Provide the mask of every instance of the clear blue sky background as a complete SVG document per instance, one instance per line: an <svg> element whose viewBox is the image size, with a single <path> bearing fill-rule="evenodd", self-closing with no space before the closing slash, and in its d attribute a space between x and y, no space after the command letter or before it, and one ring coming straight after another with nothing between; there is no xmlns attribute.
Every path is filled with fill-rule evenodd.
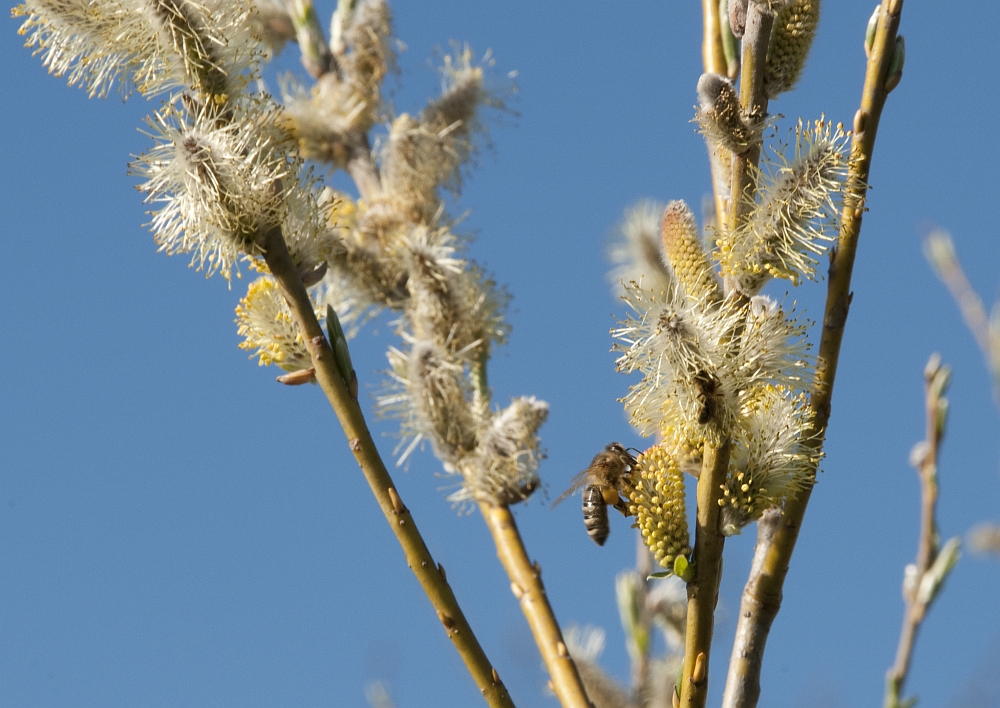
<svg viewBox="0 0 1000 708"><path fill-rule="evenodd" d="M157 254L125 163L148 144L136 128L153 107L140 99L95 101L43 72L6 19L0 47L0 201L3 215L2 338L8 363L0 379L0 706L363 706L366 683L386 681L399 706L479 706L481 700L405 563L345 445L339 426L317 387L284 388L238 349L232 311L243 289L189 271L186 260ZM907 453L923 433L921 368L934 350L954 367L951 422L942 458L940 523L946 538L1000 515L1000 425L981 358L949 297L921 256L921 237L932 223L950 228L974 286L992 303L1000 280L996 35L1000 11L994 2L910 3L902 16L908 56L903 82L890 97L879 135L824 468L807 517L765 659L763 704L775 708L836 708L879 704L901 624L901 573L916 551L919 489ZM625 207L639 198L684 199L697 208L709 187L705 148L690 123L700 69L700 12L697 2L567 3L428 1L395 5L397 36L407 44L394 94L397 110L417 110L439 82L426 58L454 38L495 53L499 75L519 71L518 117L492 123L493 151L483 152L461 202L478 237L471 250L514 293L512 342L494 359L490 374L497 402L528 393L551 402L542 475L552 498L610 439L641 447L617 403L628 381L614 372L608 330L621 309L605 283L607 237ZM519 707L552 706L538 655L479 516L457 517L446 502L427 451L396 477L402 494ZM909 687L928 706L981 708L1000 705L1000 562L965 555L922 631ZM556 509L534 500L516 512L531 554L541 563L552 603L562 622L599 625L609 632L604 664L622 680L629 671L613 597L614 575L634 562L634 537L619 517L604 549L587 539L575 502ZM873 1L829 2L800 89L772 104L784 132L798 116L849 122L858 105L864 68L862 40ZM728 542L709 704L717 704L755 533ZM376 387L391 336L382 321L352 344L363 392ZM789 295L816 319L822 311L823 285L812 283ZM300 72L294 46L280 63ZM373 423L377 436L395 426Z"/></svg>

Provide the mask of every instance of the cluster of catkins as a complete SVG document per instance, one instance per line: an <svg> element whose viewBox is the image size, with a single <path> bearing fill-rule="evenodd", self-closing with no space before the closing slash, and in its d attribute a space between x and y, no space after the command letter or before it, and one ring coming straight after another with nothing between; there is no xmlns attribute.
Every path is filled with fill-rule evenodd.
<svg viewBox="0 0 1000 708"><path fill-rule="evenodd" d="M642 377L622 400L634 426L645 436L656 435L658 443L641 455L625 484L631 512L644 539L662 566L672 570L677 557L691 555L685 507L684 472L699 476L704 446L732 442L728 473L721 492L721 531L733 535L769 508L779 506L809 482L818 460L807 440L813 419L803 390L811 373L804 324L760 289L774 277L797 283L816 277L817 258L835 235L847 171L846 138L841 128L823 120L812 123L800 121L789 144L775 146L754 175L756 187L737 223L707 225L705 231L715 248L707 247L690 208L679 200L663 206L644 202L628 212L622 231L624 239L611 256L621 264L612 277L622 284L630 313L612 332L621 355L616 368L625 373L639 372ZM696 118L711 149L726 159L760 148L767 119L742 112L735 89L727 77L706 73L698 82L700 107ZM802 24L812 33L817 2L789 2L778 12L768 55L768 91L787 91L802 68L782 65L790 56L803 63L806 51L790 51L789 42L802 44Z"/></svg>
<svg viewBox="0 0 1000 708"><path fill-rule="evenodd" d="M393 68L390 10L384 0L340 1L333 17L328 45L308 0L74 0L28 0L14 11L27 19L20 30L50 71L102 98L116 86L122 95L165 96L162 107L146 121L154 146L131 165L152 210L150 227L162 252L191 254L194 267L230 280L242 260L261 273L236 310L242 345L264 364L276 364L303 382L310 380L311 359L289 309L261 257L266 241L279 229L320 316L329 311L354 330L372 313L386 308L399 312L398 327L404 345L390 351L392 384L379 403L382 411L400 416L411 446L428 439L448 471L462 474L465 483L453 499L505 504L524 499L537 487L538 429L547 416L547 404L530 397L517 398L502 412L491 409L485 368L492 347L506 338L505 295L483 271L464 258L443 204L442 190L458 191L461 168L471 156L479 109L501 103L485 87L483 70L465 47L444 60L442 93L417 115L390 116L381 99L381 81ZM260 79L261 64L291 39L299 41L304 63L316 82L310 89L290 78L281 80L282 102L267 94ZM360 200L322 187L305 163L306 159L347 171L357 185ZM369 133L381 121L390 121L388 135L373 149Z"/></svg>

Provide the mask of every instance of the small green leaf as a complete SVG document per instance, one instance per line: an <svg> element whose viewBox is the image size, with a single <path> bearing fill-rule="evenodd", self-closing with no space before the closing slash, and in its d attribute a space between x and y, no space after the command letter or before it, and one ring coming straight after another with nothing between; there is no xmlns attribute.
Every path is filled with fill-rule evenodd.
<svg viewBox="0 0 1000 708"><path fill-rule="evenodd" d="M649 574L646 579L650 579L665 578L674 575L673 571L662 571Z"/></svg>

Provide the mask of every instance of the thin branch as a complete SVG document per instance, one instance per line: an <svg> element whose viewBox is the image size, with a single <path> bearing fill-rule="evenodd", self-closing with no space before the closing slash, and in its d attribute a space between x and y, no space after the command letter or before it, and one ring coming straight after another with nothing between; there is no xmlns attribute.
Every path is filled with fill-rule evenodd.
<svg viewBox="0 0 1000 708"><path fill-rule="evenodd" d="M650 657L653 644L653 632L652 613L648 605L649 589L649 577L652 571L652 555L642 538L641 534L636 533L636 565L634 573L636 581L636 594L635 603L638 610L636 633L640 633L645 640L641 646L636 646L637 656L633 657L631 697L635 701L639 703L648 692Z"/></svg>
<svg viewBox="0 0 1000 708"><path fill-rule="evenodd" d="M740 104L744 117L753 123L761 121L766 117L768 101L764 86L764 69L767 50L775 15L767 6L752 0L748 6L746 26L742 42L740 89ZM732 156L731 191L727 221L728 229L736 228L746 217L753 205L756 183L756 173L760 155L760 145L754 144L743 154Z"/></svg>
<svg viewBox="0 0 1000 708"><path fill-rule="evenodd" d="M371 205L382 193L381 177L373 158L370 141L366 133L350 136L350 141L347 146L350 155L345 169L354 182L362 199Z"/></svg>
<svg viewBox="0 0 1000 708"><path fill-rule="evenodd" d="M290 256L280 229L274 229L266 237L264 259L288 303L294 319L308 346L316 373L316 377L342 425L350 447L405 555L408 563L434 607L438 617L488 704L495 707L513 708L513 703L497 672L490 663L462 612L440 566L435 564L408 510L404 505L378 452L356 400L352 397L335 361L334 355L313 310L312 303Z"/></svg>
<svg viewBox="0 0 1000 708"><path fill-rule="evenodd" d="M722 567L722 555L725 539L719 527L720 508L719 504L729 464L731 441L727 436L720 445L705 444L703 463L697 487L697 517L694 556L694 579L687 584L688 604L684 662L682 667L680 701L681 708L704 708L708 691L708 668L714 624L714 618Z"/></svg>
<svg viewBox="0 0 1000 708"><path fill-rule="evenodd" d="M915 699L901 700L919 627L944 580L957 559L958 547L957 539L950 540L939 553L936 517L936 504L938 495L937 474L937 463L945 425L947 401L942 397L950 376L950 369L941 366L940 358L936 353L931 358L925 370L925 403L926 425L925 441L915 448L911 461L917 467L921 486L921 525L916 563L907 568L904 583L905 614L894 666L887 672L884 708L901 708L912 705Z"/></svg>
<svg viewBox="0 0 1000 708"><path fill-rule="evenodd" d="M830 406L842 339L851 299L850 287L877 128L887 95L886 80L894 53L903 0L883 0L880 19L870 52L860 108L855 116L848 184L849 193L843 209L837 245L831 252L828 289L817 365L809 404L815 415L813 424L805 437L818 459L830 414ZM765 547L761 564L751 575L745 588L739 614L736 637L722 708L754 708L759 697L759 672L769 629L780 607L783 584L812 490L810 486L786 503L781 523L770 539L757 538Z"/></svg>
<svg viewBox="0 0 1000 708"><path fill-rule="evenodd" d="M318 79L328 72L337 69L336 61L331 52L313 5L312 0L287 0L287 9L292 19L301 53L301 61L303 66L314 79Z"/></svg>
<svg viewBox="0 0 1000 708"><path fill-rule="evenodd" d="M727 76L728 70L722 43L719 2L715 0L702 0L703 12L703 35L702 52L704 72L717 74ZM706 141L712 178L714 203L715 203L716 227L720 232L724 231L730 195L722 192L729 182L722 173L730 171L730 153L726 150L714 147L710 141Z"/></svg>
<svg viewBox="0 0 1000 708"><path fill-rule="evenodd" d="M950 236L944 231L935 231L925 240L925 251L939 278L943 281L959 307L966 324L974 336L985 358L988 369L994 380L996 398L1000 403L1000 333L994 332L982 301L971 285L958 259Z"/></svg>
<svg viewBox="0 0 1000 708"><path fill-rule="evenodd" d="M519 602L550 675L552 689L563 708L592 708L582 683L576 666L569 654L559 625L549 604L541 577L541 566L530 561L513 517L508 507L481 502L479 506L484 519L493 537L499 559L511 580L511 590Z"/></svg>

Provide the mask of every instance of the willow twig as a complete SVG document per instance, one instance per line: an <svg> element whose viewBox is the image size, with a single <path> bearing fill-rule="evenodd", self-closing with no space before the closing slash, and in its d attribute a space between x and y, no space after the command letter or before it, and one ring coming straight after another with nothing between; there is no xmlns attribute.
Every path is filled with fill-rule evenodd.
<svg viewBox="0 0 1000 708"><path fill-rule="evenodd" d="M946 286L959 307L966 324L983 353L988 369L994 380L996 400L1000 403L1000 332L991 324L982 300L972 287L958 259L950 236L945 232L938 230L929 235L925 242L925 251L938 276Z"/></svg>
<svg viewBox="0 0 1000 708"><path fill-rule="evenodd" d="M356 400L352 397L335 361L334 355L313 310L313 305L290 256L280 229L274 229L266 237L264 259L287 301L293 317L310 351L317 379L341 423L351 449L402 549L409 565L431 602L448 636L452 641L477 685L490 706L512 708L514 704L472 631L445 577L443 567L435 564L408 510L404 505L378 452Z"/></svg>
<svg viewBox="0 0 1000 708"><path fill-rule="evenodd" d="M511 581L511 590L519 602L550 675L552 689L563 708L592 708L575 664L569 654L558 623L548 601L541 577L541 567L529 559L510 509L506 506L480 502L479 507L494 540L499 558Z"/></svg>
<svg viewBox="0 0 1000 708"><path fill-rule="evenodd" d="M860 109L855 114L848 182L848 197L845 201L836 247L832 250L822 335L809 404L814 414L813 423L805 438L818 460L830 414L830 406L842 339L851 299L850 285L867 190L867 183L878 125L887 96L886 81L895 48L903 0L883 0L878 26L870 51ZM811 485L786 503L780 525L771 538L764 538L759 530L757 542L765 547L761 564L751 575L744 590L722 708L753 708L759 699L761 662L769 629L780 607L783 584L812 489Z"/></svg>
<svg viewBox="0 0 1000 708"><path fill-rule="evenodd" d="M740 104L744 117L752 122L762 121L766 116L768 100L764 87L764 70L768 44L774 20L774 12L760 2L752 1L748 6L745 31L743 36L742 45L740 87ZM756 186L756 175L760 154L760 146L754 143L745 153L732 156L731 192L728 211L727 228L736 228L746 217L753 205Z"/></svg>
<svg viewBox="0 0 1000 708"><path fill-rule="evenodd" d="M649 577L652 571L652 554L644 543L641 534L636 533L636 566L634 571L636 580L636 596L635 603L638 610L638 626L636 631L646 639L641 646L637 646L638 656L633 657L632 686L631 693L633 700L640 701L649 693L649 679L650 655L653 645L652 637L653 629L652 614L648 605L649 589Z"/></svg>
<svg viewBox="0 0 1000 708"><path fill-rule="evenodd" d="M947 401L942 397L950 376L949 368L941 366L940 355L934 354L925 369L925 403L926 425L925 441L915 448L911 461L917 468L921 486L921 525L916 562L907 568L904 583L905 614L894 666L887 672L884 708L903 708L911 705L916 699L900 700L909 668L917 633L929 607L958 557L958 539L952 539L939 550L939 537L936 519L936 504L938 495L937 464L947 410Z"/></svg>
<svg viewBox="0 0 1000 708"><path fill-rule="evenodd" d="M685 655L681 675L680 708L704 708L708 691L708 667L722 564L722 555L725 538L721 532L719 523L720 511L719 501L729 465L731 441L727 436L719 445L705 444L703 463L697 487L697 512L693 570L694 578L687 584L688 606L685 639Z"/></svg>
<svg viewBox="0 0 1000 708"><path fill-rule="evenodd" d="M729 72L723 48L720 18L720 9L718 0L702 0L703 12L703 33L702 52L704 72L718 74L724 76ZM712 145L711 141L706 141L712 178L717 230L723 231L727 216L728 194L723 193L723 189L730 181L721 173L730 170L730 151Z"/></svg>
<svg viewBox="0 0 1000 708"><path fill-rule="evenodd" d="M287 0L287 7L295 28L303 66L314 79L318 79L331 70L336 68L336 62L327 42L315 10L312 0Z"/></svg>
<svg viewBox="0 0 1000 708"><path fill-rule="evenodd" d="M347 147L349 154L345 169L351 177L355 184L362 199L371 205L382 193L381 176L373 160L370 142L367 133L351 134Z"/></svg>

